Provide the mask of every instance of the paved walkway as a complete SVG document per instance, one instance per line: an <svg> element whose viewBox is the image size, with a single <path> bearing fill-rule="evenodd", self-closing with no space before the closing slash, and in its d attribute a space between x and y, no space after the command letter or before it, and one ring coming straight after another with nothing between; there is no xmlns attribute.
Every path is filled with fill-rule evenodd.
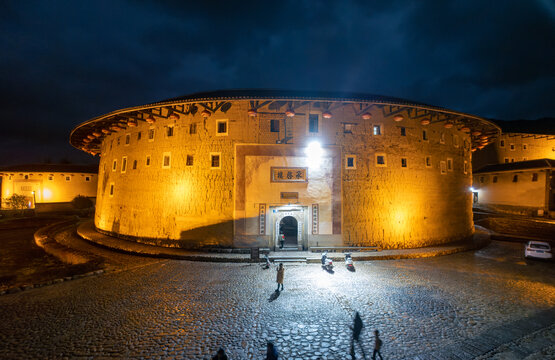
<svg viewBox="0 0 555 360"><path fill-rule="evenodd" d="M194 261L223 262L252 262L249 254L242 254L227 252L205 252L193 251L175 248L167 248L138 243L110 236L97 232L92 221L87 221L78 226L77 233L83 238L100 246L123 252L155 257L187 260ZM490 239L489 230L476 225L476 230L471 242L464 242L424 248L396 250L386 250L367 252L351 252L354 261L406 259L423 258L453 254L459 252L480 248L486 245ZM286 252L270 252L270 258L305 258L308 263L320 263L321 254L304 251L288 251ZM344 261L343 253L331 253L327 254L335 261Z"/></svg>

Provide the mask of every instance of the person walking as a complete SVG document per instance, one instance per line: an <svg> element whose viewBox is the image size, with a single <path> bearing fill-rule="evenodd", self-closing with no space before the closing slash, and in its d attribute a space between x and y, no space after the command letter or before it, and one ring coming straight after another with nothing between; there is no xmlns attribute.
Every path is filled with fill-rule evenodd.
<svg viewBox="0 0 555 360"><path fill-rule="evenodd" d="M365 358L364 350L362 346L362 344L360 344L360 335L364 326L362 320L358 311L357 311L354 318L353 325L351 328L353 331L351 343L351 355L352 359L355 359L355 352L354 345L355 341L359 344L359 348L360 347L364 357Z"/></svg>
<svg viewBox="0 0 555 360"><path fill-rule="evenodd" d="M382 341L379 337L379 331L377 330L374 331L375 338L375 342L374 349L372 357L372 360L376 360L376 354L378 354L380 358L380 360L383 360L383 358L380 352L381 347L382 345Z"/></svg>
<svg viewBox="0 0 555 360"><path fill-rule="evenodd" d="M228 358L223 348L219 348L219 349L216 354L212 358L212 360L228 360Z"/></svg>
<svg viewBox="0 0 555 360"><path fill-rule="evenodd" d="M284 274L284 270L283 263L280 263L278 268L277 271L277 276L276 280L277 284L277 290L275 291L279 291L281 284L281 289L283 292L284 286L283 288Z"/></svg>
<svg viewBox="0 0 555 360"><path fill-rule="evenodd" d="M272 342L267 342L267 352L265 360L278 360L279 358L279 356L277 350Z"/></svg>

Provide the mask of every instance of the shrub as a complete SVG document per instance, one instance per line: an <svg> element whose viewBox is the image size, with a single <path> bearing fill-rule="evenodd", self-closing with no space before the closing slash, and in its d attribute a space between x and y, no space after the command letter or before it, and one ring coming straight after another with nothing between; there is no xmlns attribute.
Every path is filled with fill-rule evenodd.
<svg viewBox="0 0 555 360"><path fill-rule="evenodd" d="M71 202L72 206L77 209L81 210L90 208L93 206L93 202L87 197L82 195L77 195Z"/></svg>
<svg viewBox="0 0 555 360"><path fill-rule="evenodd" d="M28 208L28 200L26 196L17 194L13 194L13 195L5 199L6 206L11 209L22 210Z"/></svg>

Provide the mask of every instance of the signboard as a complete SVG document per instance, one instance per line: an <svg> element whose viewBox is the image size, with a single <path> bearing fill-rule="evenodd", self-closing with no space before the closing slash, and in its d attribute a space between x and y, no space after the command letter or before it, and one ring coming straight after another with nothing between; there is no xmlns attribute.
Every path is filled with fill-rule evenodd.
<svg viewBox="0 0 555 360"><path fill-rule="evenodd" d="M259 234L263 235L265 234L265 230L266 210L266 204L259 204Z"/></svg>
<svg viewBox="0 0 555 360"><path fill-rule="evenodd" d="M312 234L318 234L319 230L319 208L318 204L312 204Z"/></svg>
<svg viewBox="0 0 555 360"><path fill-rule="evenodd" d="M271 167L271 182L307 182L307 168L295 167Z"/></svg>

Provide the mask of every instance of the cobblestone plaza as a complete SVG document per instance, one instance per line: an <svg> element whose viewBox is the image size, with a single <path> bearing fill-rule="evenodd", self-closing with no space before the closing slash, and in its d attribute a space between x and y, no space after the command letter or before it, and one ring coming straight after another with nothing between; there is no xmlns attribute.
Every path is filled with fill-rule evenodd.
<svg viewBox="0 0 555 360"><path fill-rule="evenodd" d="M382 354L389 359L422 358L470 339L482 339L495 328L510 332L514 323L552 310L555 303L555 270L552 263L524 262L520 245L495 242L483 250L427 259L365 262L356 263L356 272L349 272L339 263L334 274L327 273L317 265L286 265L285 290L275 297L275 270L262 270L257 264L221 264L166 260L140 260L135 267L0 297L0 353L2 358L156 358L207 359L222 345L233 359L263 359L267 339L274 342L284 359L347 359L349 355L351 324L354 311L360 311L364 324L362 343L366 355L371 354L373 329L379 329L384 343ZM362 353L357 346L357 359ZM121 259L132 257L120 254Z"/></svg>

